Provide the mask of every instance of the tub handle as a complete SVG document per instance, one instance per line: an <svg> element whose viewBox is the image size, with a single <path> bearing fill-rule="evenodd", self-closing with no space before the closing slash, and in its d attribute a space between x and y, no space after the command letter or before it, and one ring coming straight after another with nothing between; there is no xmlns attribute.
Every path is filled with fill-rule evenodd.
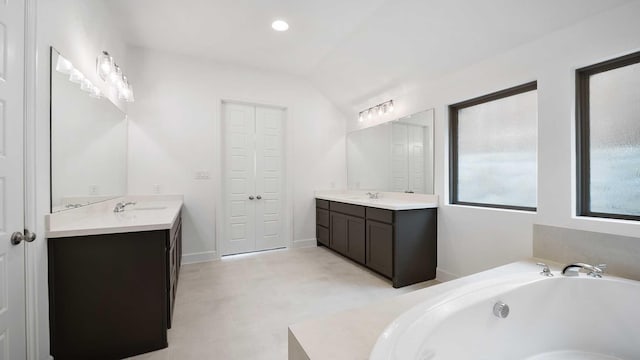
<svg viewBox="0 0 640 360"><path fill-rule="evenodd" d="M607 264L599 264L595 266L594 270L587 274L589 275L589 276L597 278L601 278L605 271L607 267Z"/></svg>
<svg viewBox="0 0 640 360"><path fill-rule="evenodd" d="M537 265L542 267L542 271L539 274L547 277L552 277L553 275L548 265L544 263L539 262Z"/></svg>

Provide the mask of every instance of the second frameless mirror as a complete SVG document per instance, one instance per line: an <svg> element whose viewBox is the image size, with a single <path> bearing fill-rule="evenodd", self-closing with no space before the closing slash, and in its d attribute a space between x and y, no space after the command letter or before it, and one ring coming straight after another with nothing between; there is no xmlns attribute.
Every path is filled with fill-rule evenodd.
<svg viewBox="0 0 640 360"><path fill-rule="evenodd" d="M433 108L386 123L349 133L347 139L348 189L353 190L365 190L433 194L433 139L434 113Z"/></svg>

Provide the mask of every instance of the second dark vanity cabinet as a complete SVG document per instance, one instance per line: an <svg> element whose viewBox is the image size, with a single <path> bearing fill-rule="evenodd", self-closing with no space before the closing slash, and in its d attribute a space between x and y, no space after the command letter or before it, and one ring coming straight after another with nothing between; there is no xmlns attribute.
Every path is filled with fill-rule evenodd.
<svg viewBox="0 0 640 360"><path fill-rule="evenodd" d="M437 261L437 208L432 208L409 210L390 210L316 199L316 233L319 245L325 246L347 257L392 280L394 287L401 287L435 278Z"/></svg>

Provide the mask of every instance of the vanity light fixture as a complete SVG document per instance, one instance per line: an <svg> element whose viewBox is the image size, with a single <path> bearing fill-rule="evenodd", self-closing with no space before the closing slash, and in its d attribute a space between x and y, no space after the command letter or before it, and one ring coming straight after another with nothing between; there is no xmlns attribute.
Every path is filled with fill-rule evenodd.
<svg viewBox="0 0 640 360"><path fill-rule="evenodd" d="M127 77L122 72L121 68L115 63L114 59L107 51L103 51L96 59L96 72L101 79L107 83L107 85L113 87L117 91L118 99L133 103L134 99L132 86L129 83Z"/></svg>
<svg viewBox="0 0 640 360"><path fill-rule="evenodd" d="M372 119L373 115L376 114L379 116L381 116L387 113L390 113L394 111L394 104L393 100L389 100L382 103L361 111L360 110L359 117L360 122L364 121L365 115L368 120Z"/></svg>
<svg viewBox="0 0 640 360"><path fill-rule="evenodd" d="M108 52L104 51L97 57L97 72L100 78L104 81L106 81L107 77L110 75L114 68L115 64L112 56L110 56Z"/></svg>

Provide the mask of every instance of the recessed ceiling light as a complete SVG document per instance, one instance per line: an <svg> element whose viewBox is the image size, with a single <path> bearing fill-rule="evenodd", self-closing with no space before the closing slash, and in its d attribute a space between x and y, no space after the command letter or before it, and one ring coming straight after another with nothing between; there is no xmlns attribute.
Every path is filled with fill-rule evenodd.
<svg viewBox="0 0 640 360"><path fill-rule="evenodd" d="M282 31L286 31L290 28L289 27L288 23L282 20L277 20L272 23L272 28L277 31L284 32Z"/></svg>

